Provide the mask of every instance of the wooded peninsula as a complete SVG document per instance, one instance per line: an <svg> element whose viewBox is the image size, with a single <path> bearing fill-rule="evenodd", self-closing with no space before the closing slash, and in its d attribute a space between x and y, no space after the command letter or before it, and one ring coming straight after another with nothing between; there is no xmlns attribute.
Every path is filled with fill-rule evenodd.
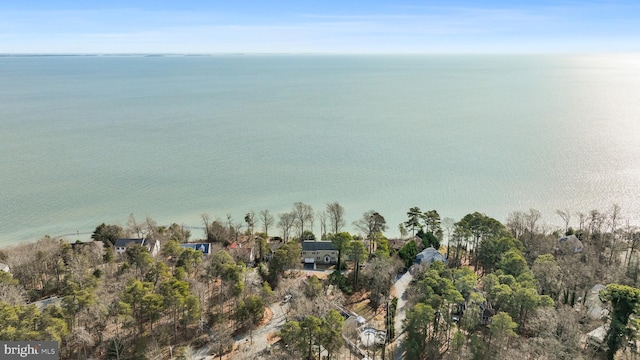
<svg viewBox="0 0 640 360"><path fill-rule="evenodd" d="M638 245L640 241L640 229L624 219L617 204L604 211L578 212L558 209L563 228L541 225L541 213L535 209L511 212L504 224L478 211L459 219L441 218L437 210L408 209L405 222L397 225L401 236L393 240L384 236L389 227L383 215L374 209L365 213L346 231L345 209L337 202L329 203L320 212L299 201L287 212L275 215L268 210L250 211L242 219L216 218L202 213L202 235L176 223L163 227L150 218L140 221L130 214L126 226L100 223L87 243L50 237L0 250L0 341L58 341L61 359L428 359L625 359L637 356L640 303Z"/></svg>

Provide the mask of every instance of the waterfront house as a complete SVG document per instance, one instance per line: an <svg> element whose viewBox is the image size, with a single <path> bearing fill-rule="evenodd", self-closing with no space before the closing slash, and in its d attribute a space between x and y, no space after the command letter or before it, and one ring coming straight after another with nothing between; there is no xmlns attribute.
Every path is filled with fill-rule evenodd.
<svg viewBox="0 0 640 360"><path fill-rule="evenodd" d="M565 236L561 237L558 241L558 247L557 251L561 253L580 253L584 250L584 245L578 238L578 237L572 234L572 235Z"/></svg>
<svg viewBox="0 0 640 360"><path fill-rule="evenodd" d="M429 264L435 261L440 261L446 264L446 257L436 249L432 247L428 247L417 254L415 262L419 264Z"/></svg>
<svg viewBox="0 0 640 360"><path fill-rule="evenodd" d="M242 243L234 242L227 246L227 250L236 261L241 261L248 265L253 265L255 260L255 256L254 247L248 246L242 246Z"/></svg>
<svg viewBox="0 0 640 360"><path fill-rule="evenodd" d="M184 243L179 245L182 245L180 246L186 249L189 248L197 251L201 251L203 254L203 256L207 256L210 255L211 248L209 243Z"/></svg>
<svg viewBox="0 0 640 360"><path fill-rule="evenodd" d="M122 239L117 239L114 245L116 253L120 255L124 254L128 246L139 245L146 247L150 253L154 258L160 251L160 244L158 240L147 239L133 238L120 238Z"/></svg>
<svg viewBox="0 0 640 360"><path fill-rule="evenodd" d="M302 256L305 266L316 268L317 265L332 265L337 263L338 252L333 245L331 241L304 241L302 245Z"/></svg>

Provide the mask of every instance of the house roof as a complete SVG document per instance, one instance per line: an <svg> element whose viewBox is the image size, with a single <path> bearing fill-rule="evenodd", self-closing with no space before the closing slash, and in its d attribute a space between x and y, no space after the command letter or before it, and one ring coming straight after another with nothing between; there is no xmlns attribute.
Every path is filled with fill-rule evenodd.
<svg viewBox="0 0 640 360"><path fill-rule="evenodd" d="M280 248L280 247L284 244L280 242L272 242L268 244L272 252L274 252Z"/></svg>
<svg viewBox="0 0 640 360"><path fill-rule="evenodd" d="M77 250L81 248L83 248L87 246L94 246L102 248L103 246L103 242L101 241L95 241L81 242L77 241L75 242L70 244L72 248L72 249Z"/></svg>
<svg viewBox="0 0 640 360"><path fill-rule="evenodd" d="M429 247L417 254L416 259L420 261L425 261L430 263L436 261L446 262L446 257L434 248L433 247Z"/></svg>
<svg viewBox="0 0 640 360"><path fill-rule="evenodd" d="M558 239L558 242L570 241L579 240L577 236L572 234L573 235L567 235L563 236Z"/></svg>
<svg viewBox="0 0 640 360"><path fill-rule="evenodd" d="M402 248L408 241L409 240L401 239L390 239L388 240L389 244L389 247L394 250L398 250Z"/></svg>
<svg viewBox="0 0 640 360"><path fill-rule="evenodd" d="M121 239L117 239L115 243L115 247L127 247L127 246L136 244L139 245L144 245L144 239L128 238L123 238Z"/></svg>
<svg viewBox="0 0 640 360"><path fill-rule="evenodd" d="M2 263L0 263L0 271L4 271L5 272L10 273L10 269L9 265Z"/></svg>
<svg viewBox="0 0 640 360"><path fill-rule="evenodd" d="M584 246L582 242L582 241L579 240L577 236L573 235L567 235L569 236L564 236L559 239L557 242L563 246L566 246L570 248L574 253L578 253L583 251Z"/></svg>
<svg viewBox="0 0 640 360"><path fill-rule="evenodd" d="M49 306L59 304L62 302L62 299L56 296L54 296L49 298L34 302L32 304L37 306L39 310L41 310Z"/></svg>
<svg viewBox="0 0 640 360"><path fill-rule="evenodd" d="M595 329L588 333L587 334L588 339L598 344L603 344L605 340L609 328L610 327L606 324Z"/></svg>
<svg viewBox="0 0 640 360"><path fill-rule="evenodd" d="M330 250L336 250L331 241L304 241L302 245L302 250L305 251L309 251Z"/></svg>
<svg viewBox="0 0 640 360"><path fill-rule="evenodd" d="M210 244L208 243L184 243L186 244L181 244L181 247L186 248L190 248L197 251L201 251L206 254L208 254L210 250Z"/></svg>
<svg viewBox="0 0 640 360"><path fill-rule="evenodd" d="M584 301L584 305L587 309L587 315L591 318L595 320L602 318L608 314L608 310L605 308L604 304L600 298L599 292L607 288L601 284L597 284L591 288L591 289L586 295Z"/></svg>
<svg viewBox="0 0 640 360"><path fill-rule="evenodd" d="M494 316L495 314L493 310L494 309L488 308L484 308L482 311L482 316L488 318Z"/></svg>

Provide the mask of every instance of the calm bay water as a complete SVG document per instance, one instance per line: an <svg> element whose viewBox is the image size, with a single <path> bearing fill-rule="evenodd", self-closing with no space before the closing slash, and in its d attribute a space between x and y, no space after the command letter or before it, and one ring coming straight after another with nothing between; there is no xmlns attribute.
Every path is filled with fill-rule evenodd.
<svg viewBox="0 0 640 360"><path fill-rule="evenodd" d="M307 56L119 57L0 57L0 247L38 238L80 232L83 240L101 222L124 225L130 212L142 221L148 215L162 224L173 222L200 227L200 213L222 218L229 213L239 222L249 210L288 211L297 200L312 205L317 212L329 202L338 201L345 207L349 224L371 208L386 216L393 236L410 206L438 210L442 217L458 218L476 210L503 221L511 211L535 208L543 212L543 222L560 224L554 209L608 210L613 203L621 205L624 216L640 226L640 56L613 56Z"/></svg>

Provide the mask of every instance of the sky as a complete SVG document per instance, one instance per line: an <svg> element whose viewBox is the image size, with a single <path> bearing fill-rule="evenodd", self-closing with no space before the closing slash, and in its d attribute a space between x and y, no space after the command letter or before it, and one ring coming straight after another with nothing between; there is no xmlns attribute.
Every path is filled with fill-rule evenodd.
<svg viewBox="0 0 640 360"><path fill-rule="evenodd" d="M640 52L640 0L577 1L460 1L300 0L275 1L257 0L216 1L182 0L115 0L107 1L85 0L20 0L0 2L0 53L36 53L198 53L202 54L233 53L425 53L617 53Z"/></svg>

